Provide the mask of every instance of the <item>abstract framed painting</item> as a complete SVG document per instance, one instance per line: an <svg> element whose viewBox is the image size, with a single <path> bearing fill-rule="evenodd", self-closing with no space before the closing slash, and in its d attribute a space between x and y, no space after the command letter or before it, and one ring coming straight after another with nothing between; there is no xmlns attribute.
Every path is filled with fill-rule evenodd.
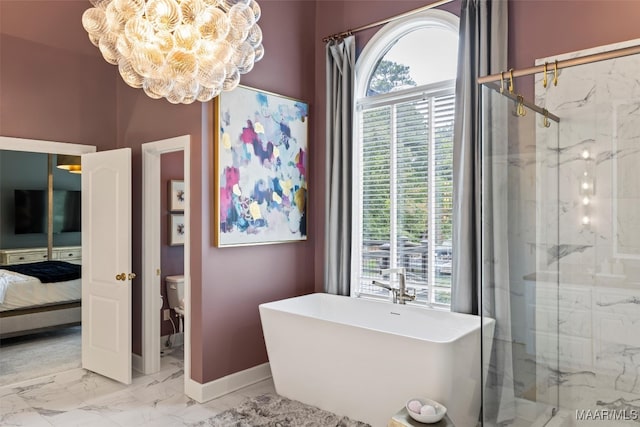
<svg viewBox="0 0 640 427"><path fill-rule="evenodd" d="M215 128L214 141L214 212L213 237L215 246L223 247L291 242L307 240L308 148L308 104L302 101L240 85L234 91L222 92L216 99L214 117Z"/></svg>

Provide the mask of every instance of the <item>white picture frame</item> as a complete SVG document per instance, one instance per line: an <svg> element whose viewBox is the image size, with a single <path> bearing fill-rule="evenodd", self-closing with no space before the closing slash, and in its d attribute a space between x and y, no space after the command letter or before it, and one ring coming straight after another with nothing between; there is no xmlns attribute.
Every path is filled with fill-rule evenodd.
<svg viewBox="0 0 640 427"><path fill-rule="evenodd" d="M184 212L185 194L185 188L183 180L169 180L168 199L169 211L174 212Z"/></svg>
<svg viewBox="0 0 640 427"><path fill-rule="evenodd" d="M177 246L184 245L185 239L185 227L184 214L171 214L169 222L169 246Z"/></svg>

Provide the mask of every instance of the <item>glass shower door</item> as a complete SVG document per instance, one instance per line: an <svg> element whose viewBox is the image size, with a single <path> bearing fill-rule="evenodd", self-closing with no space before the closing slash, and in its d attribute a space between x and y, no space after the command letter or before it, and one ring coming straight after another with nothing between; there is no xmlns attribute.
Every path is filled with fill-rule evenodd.
<svg viewBox="0 0 640 427"><path fill-rule="evenodd" d="M559 135L559 198L561 202L558 219L560 249L556 262L560 277L558 301L559 307L559 366L556 380L560 403L558 416L572 426L640 426L640 83L637 77L640 70L640 55L636 55L604 60L563 69L559 86L544 88L542 84L536 84L536 98L561 116ZM638 44L638 40L597 48L597 51L609 51ZM573 52L559 58L582 56L595 50Z"/></svg>
<svg viewBox="0 0 640 427"><path fill-rule="evenodd" d="M544 422L555 415L559 403L556 377L558 372L558 274L557 255L560 250L558 238L558 125L557 118L514 94L502 93L497 85L490 83L482 86L482 118L481 133L482 186L481 190L482 216L481 232L482 236L481 297L482 317L495 319L494 331L483 335L483 408L482 421L485 426L526 426Z"/></svg>

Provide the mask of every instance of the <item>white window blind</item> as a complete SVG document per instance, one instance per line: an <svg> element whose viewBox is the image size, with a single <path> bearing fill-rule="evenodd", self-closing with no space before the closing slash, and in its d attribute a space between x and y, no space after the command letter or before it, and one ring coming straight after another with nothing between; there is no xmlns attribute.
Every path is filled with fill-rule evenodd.
<svg viewBox="0 0 640 427"><path fill-rule="evenodd" d="M416 98L416 90L408 91L406 98L397 93L393 98L381 97L378 104L370 97L361 106L359 118L361 157L361 251L359 288L357 292L359 296L388 297L388 291L372 284L372 280L382 280L380 269L405 266L407 273L407 286L417 289L417 303L436 305L449 305L451 284L452 176L454 98L452 82L445 90L430 91L420 88L420 96Z"/></svg>

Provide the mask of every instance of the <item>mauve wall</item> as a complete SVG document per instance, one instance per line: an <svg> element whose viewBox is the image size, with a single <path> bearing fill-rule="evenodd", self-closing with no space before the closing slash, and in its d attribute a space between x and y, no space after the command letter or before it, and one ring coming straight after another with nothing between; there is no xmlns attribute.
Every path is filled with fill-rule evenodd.
<svg viewBox="0 0 640 427"><path fill-rule="evenodd" d="M114 90L116 78L113 68L96 55L75 48L87 44L91 47L80 21L82 13L88 2L13 1L1 0L0 5L0 135L16 137L95 145L100 150L114 148L116 144L116 102Z"/></svg>
<svg viewBox="0 0 640 427"><path fill-rule="evenodd" d="M90 44L81 24L81 14L91 5L85 1L50 2L46 1L5 1L0 2L2 42L0 72L0 135L93 144L100 150L131 146L133 155L133 271L141 272L141 143L182 135L191 135L192 151L192 205L193 355L193 379L204 382L265 362L266 358L257 308L259 303L313 291L313 235L307 243L218 250L211 247L209 222L210 212L209 184L211 104L172 105L165 101L151 100L142 93L123 84L116 68L104 62L97 49ZM314 2L263 1L261 25L265 33L264 43L268 54L243 80L244 84L306 100L313 106L313 65ZM132 282L133 302L133 352L141 354L141 279Z"/></svg>
<svg viewBox="0 0 640 427"><path fill-rule="evenodd" d="M141 143L186 134L191 135L191 210L192 348L192 379L204 383L264 363L267 359L257 306L261 303L312 292L314 288L313 262L315 241L318 237L311 234L307 242L299 243L218 249L211 245L211 153L213 104L172 105L166 101L149 99L142 91L131 89L118 79L117 112L119 146L130 146L133 151L133 189L134 271L140 271L141 243L139 233L141 226L140 204L141 186ZM314 2L268 1L260 1L262 12L260 23L264 36L265 56L250 73L242 77L242 84L304 100L310 103L312 118L314 113ZM141 313L134 311L134 352L140 353ZM312 207L322 196L315 189L313 180L310 184L309 203ZM134 308L141 303L141 283L134 284ZM310 159L316 154L312 132L310 138ZM311 228L315 217L309 219Z"/></svg>
<svg viewBox="0 0 640 427"><path fill-rule="evenodd" d="M314 288L314 244L323 237L311 232L306 242L220 249L211 246L210 199L211 184L207 179L211 166L211 155L209 141L204 141L197 156L202 156L203 184L201 189L202 207L202 238L201 295L192 301L194 306L200 304L201 316L193 319L192 336L195 345L201 344L201 352L195 352L192 361L192 378L202 383L266 362L267 358L257 307L260 303L313 292ZM264 36L265 56L251 72L242 77L242 84L310 102L310 130L314 127L318 112L314 100L315 3L311 1L259 1L262 11L260 23ZM309 207L322 204L323 197L312 178L309 184ZM318 163L312 159L318 154L313 132L309 133L310 169L314 170ZM322 219L310 214L309 230L313 230L313 223Z"/></svg>
<svg viewBox="0 0 640 427"><path fill-rule="evenodd" d="M200 188L201 170L198 166L199 154L196 148L200 145L202 132L201 119L202 104L196 103L189 105L173 105L164 100L155 100L146 96L143 91L129 87L118 77L116 85L117 101L117 139L119 147L130 147L132 152L132 264L134 272L142 272L142 162L141 147L143 143L161 140L182 135L190 135L192 150L191 172L192 194ZM134 353L141 354L142 334L142 282L140 274L132 283L133 324L132 347ZM194 293L196 293L200 283L195 266L200 264L199 251L194 251L193 246L200 238L199 217L198 213L200 198L192 198L192 251L191 256Z"/></svg>
<svg viewBox="0 0 640 427"><path fill-rule="evenodd" d="M145 142L186 134L191 135L192 221L192 377L199 382L207 382L267 361L257 308L259 303L322 289L324 254L324 195L325 87L324 36L385 18L430 3L426 1L260 1L266 55L253 71L242 78L243 84L305 100L311 103L310 138L309 240L304 243L221 249L212 247L210 239L210 152L212 117L212 104L175 105L147 98L141 91L130 88L121 81L115 67L105 63L88 41L80 23L80 15L90 5L85 1L17 1L1 0L0 8L0 135L93 144L100 150L129 146L133 149L133 195L134 271L141 271L141 162L140 145ZM510 66L518 68L529 66L538 57L639 37L637 22L640 17L640 1L547 1L511 0L510 5ZM140 280L133 283L134 301L134 352L140 353ZM358 51L376 30L358 34ZM455 13L460 3L456 1L446 7ZM522 80L523 93L528 87Z"/></svg>
<svg viewBox="0 0 640 427"><path fill-rule="evenodd" d="M522 0L509 0L509 66L518 69L533 66L536 59L632 39L640 38L640 0L612 0L600 1L566 0L544 1ZM520 92L529 99L533 99L533 76L520 78L516 83L516 89L520 86Z"/></svg>

